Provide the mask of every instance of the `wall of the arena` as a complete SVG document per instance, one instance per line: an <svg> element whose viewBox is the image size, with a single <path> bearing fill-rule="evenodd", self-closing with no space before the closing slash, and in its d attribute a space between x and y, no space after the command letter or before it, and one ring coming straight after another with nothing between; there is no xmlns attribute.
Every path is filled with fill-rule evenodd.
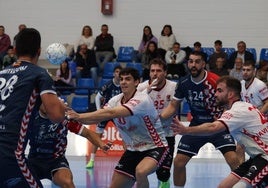
<svg viewBox="0 0 268 188"><path fill-rule="evenodd" d="M268 34L267 15L268 1L264 0L226 0L222 1L216 0L191 0L187 1L179 0L144 0L140 1L128 0L114 0L113 15L107 17L101 13L101 0L38 0L8 0L10 1L0 0L0 25L6 26L6 33L13 37L17 33L19 24L24 23L29 27L37 28L42 34L42 50L41 58L44 58L44 51L47 46L54 42L68 43L72 44L77 40L81 33L82 26L87 25L92 26L94 37L100 33L100 26L105 23L109 25L110 31L114 37L115 49L123 45L130 45L137 48L141 39L142 34L142 30L145 25L150 25L155 36L159 37L163 25L167 24L171 24L178 41L184 46L191 46L196 41L200 41L204 47L213 47L213 42L217 39L222 39L224 47L236 47L236 43L241 40L245 41L248 47L252 47L256 48L258 55L262 47L268 47Z"/></svg>
<svg viewBox="0 0 268 188"><path fill-rule="evenodd" d="M200 41L204 47L213 47L214 40L221 39L224 47L236 47L236 43L241 40L245 41L248 47L256 48L258 55L262 47L268 47L268 26L267 22L268 12L268 0L226 0L222 1L218 0L189 0L187 1L179 0L114 0L113 16L106 16L101 13L101 0L0 0L0 25L4 25L7 33L12 39L18 31L18 25L23 23L30 27L38 28L42 36L42 50L41 59L44 58L44 51L49 44L56 42L74 44L81 34L82 27L89 24L93 30L93 35L96 36L100 33L100 26L105 23L109 25L110 32L114 37L114 46L117 50L119 46L128 45L133 46L137 49L141 39L143 27L147 25L151 26L154 35L159 38L163 25L171 23L178 42L183 46L192 46L195 41ZM70 133L68 137L69 143L67 154L74 155L85 155L87 144L86 140ZM204 154L214 154L213 146L207 145Z"/></svg>

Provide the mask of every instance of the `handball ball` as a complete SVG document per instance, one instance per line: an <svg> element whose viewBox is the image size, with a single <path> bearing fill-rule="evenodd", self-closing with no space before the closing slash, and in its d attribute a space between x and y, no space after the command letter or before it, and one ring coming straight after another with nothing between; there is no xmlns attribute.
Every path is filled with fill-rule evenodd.
<svg viewBox="0 0 268 188"><path fill-rule="evenodd" d="M66 49L62 44L58 43L54 43L50 45L46 48L45 55L49 62L54 65L58 65L62 63L67 57Z"/></svg>

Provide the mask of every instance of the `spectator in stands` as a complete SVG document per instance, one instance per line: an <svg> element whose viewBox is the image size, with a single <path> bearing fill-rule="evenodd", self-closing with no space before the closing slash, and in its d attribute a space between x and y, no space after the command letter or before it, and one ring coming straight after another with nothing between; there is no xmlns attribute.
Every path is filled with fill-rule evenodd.
<svg viewBox="0 0 268 188"><path fill-rule="evenodd" d="M7 55L4 56L3 61L3 68L7 67L7 66L12 64L17 61L17 56L16 56L14 51L13 46L11 46L8 48ZM1 66L0 68L1 70Z"/></svg>
<svg viewBox="0 0 268 188"><path fill-rule="evenodd" d="M268 77L267 79L268 75L268 61L266 60L262 60L264 61L260 61L258 71L257 69L256 77L265 83L268 84Z"/></svg>
<svg viewBox="0 0 268 188"><path fill-rule="evenodd" d="M91 27L87 25L85 25L82 30L82 33L75 45L74 49L76 54L77 51L79 51L78 47L83 44L86 44L88 49L90 50L94 50L95 40L94 36L93 38L93 33Z"/></svg>
<svg viewBox="0 0 268 188"><path fill-rule="evenodd" d="M207 66L207 63L208 55L202 51L202 44L198 41L194 43L194 49L192 50L197 51L201 53L204 60Z"/></svg>
<svg viewBox="0 0 268 188"><path fill-rule="evenodd" d="M82 44L79 48L80 50L76 54L75 62L77 63L77 67L76 78L77 80L82 77L83 78L87 78L91 77L94 81L94 85L98 85L98 66L96 62L96 58L94 50L89 50L86 44Z"/></svg>
<svg viewBox="0 0 268 188"><path fill-rule="evenodd" d="M239 41L237 44L237 51L233 52L230 56L228 61L228 65L227 66L229 70L233 68L234 66L235 59L238 57L241 57L243 61L243 63L248 60L251 60L256 61L254 60L254 56L251 52L247 51L246 50L246 43L243 41Z"/></svg>
<svg viewBox="0 0 268 188"><path fill-rule="evenodd" d="M20 24L18 27L18 32L19 32L24 29L28 27L24 24ZM17 35L18 34L16 34L13 39L13 46L15 46Z"/></svg>
<svg viewBox="0 0 268 188"><path fill-rule="evenodd" d="M0 70L2 69L3 63L3 59L4 57L7 53L9 46L10 48L11 42L9 35L8 36L5 32L5 27L2 25L0 25Z"/></svg>
<svg viewBox="0 0 268 188"><path fill-rule="evenodd" d="M105 64L110 61L115 57L115 53L113 45L114 43L113 36L109 33L108 32L108 25L104 24L101 27L101 34L98 36L97 37L95 41L96 53L96 61L99 67L100 76L101 75L102 75L104 67Z"/></svg>
<svg viewBox="0 0 268 188"><path fill-rule="evenodd" d="M214 47L215 49L213 54L211 55L210 56L208 61L209 69L210 70L215 69L216 67L216 61L218 57L224 57L224 58L227 62L228 56L222 49L222 41L220 40L216 40L214 43ZM226 66L225 64L224 66Z"/></svg>
<svg viewBox="0 0 268 188"><path fill-rule="evenodd" d="M219 76L229 75L229 74L228 70L224 67L226 60L224 57L218 57L216 60L216 67L210 71L218 75Z"/></svg>
<svg viewBox="0 0 268 188"><path fill-rule="evenodd" d="M141 63L142 63L143 71L142 76L143 80L148 80L149 78L149 65L151 60L155 58L160 57L160 55L158 53L157 43L153 41L150 41L147 46L146 51L142 54L142 58Z"/></svg>
<svg viewBox="0 0 268 188"><path fill-rule="evenodd" d="M173 49L173 45L176 41L176 38L174 34L173 35L172 26L170 25L165 25L162 30L161 32L161 36L159 38L158 44L158 48L162 49L166 51L172 50Z"/></svg>
<svg viewBox="0 0 268 188"><path fill-rule="evenodd" d="M233 70L232 68L229 74L231 76L239 80L239 81L243 80L243 73L242 69L243 65L243 62L241 57L239 57L235 59L235 64Z"/></svg>
<svg viewBox="0 0 268 188"><path fill-rule="evenodd" d="M136 59L137 62L141 62L142 53L143 54L144 54L150 41L154 41L157 45L158 41L158 40L153 34L150 26L145 26L143 29L143 34L142 39L139 46L138 51L138 53Z"/></svg>
<svg viewBox="0 0 268 188"><path fill-rule="evenodd" d="M65 88L58 88L58 89L60 92L65 91L72 91L74 86L74 84L72 78L72 73L70 69L69 70L69 65L67 60L64 60L63 63L60 64L60 68L56 70L56 76L54 78L54 83L56 87L67 87Z"/></svg>
<svg viewBox="0 0 268 188"><path fill-rule="evenodd" d="M176 42L173 45L173 49L167 51L165 56L165 60L167 64L167 78L170 79L177 79L180 77L185 75L186 73L186 68L184 63L186 55L186 53L182 50L180 48L180 43Z"/></svg>

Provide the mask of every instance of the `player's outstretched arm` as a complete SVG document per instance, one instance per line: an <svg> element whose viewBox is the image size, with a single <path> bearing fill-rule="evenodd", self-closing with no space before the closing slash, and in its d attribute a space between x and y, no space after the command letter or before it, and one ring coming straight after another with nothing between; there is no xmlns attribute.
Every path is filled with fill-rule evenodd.
<svg viewBox="0 0 268 188"><path fill-rule="evenodd" d="M160 115L161 118L163 119L167 119L174 115L174 113L175 115L180 104L180 101L173 99L169 102L169 103L167 107L163 109L163 110Z"/></svg>
<svg viewBox="0 0 268 188"><path fill-rule="evenodd" d="M67 113L67 117L68 119L72 119L80 122L84 124L93 124L98 123L102 121L109 120L114 118L130 116L131 114L131 113L126 107L122 106L118 106L113 108L100 109L96 111L87 113L83 113L79 114L72 110L68 110Z"/></svg>
<svg viewBox="0 0 268 188"><path fill-rule="evenodd" d="M224 124L220 121L216 121L209 123L204 123L198 126L195 126L187 127L182 124L178 118L178 116L176 116L173 120L171 127L174 132L174 134L187 135L194 135L205 136L213 134L226 130L226 128Z"/></svg>

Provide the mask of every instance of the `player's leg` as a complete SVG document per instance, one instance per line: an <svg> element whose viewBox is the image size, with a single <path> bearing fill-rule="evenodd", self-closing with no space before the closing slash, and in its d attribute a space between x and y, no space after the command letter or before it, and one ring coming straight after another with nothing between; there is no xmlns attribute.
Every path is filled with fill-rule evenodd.
<svg viewBox="0 0 268 188"><path fill-rule="evenodd" d="M169 153L168 155L161 166L158 168L156 172L158 180L160 181L159 188L169 188L170 186L170 181L169 183L170 175L170 170L172 165L173 159L174 149L175 141L175 137L166 137L166 138L168 142L169 149Z"/></svg>
<svg viewBox="0 0 268 188"><path fill-rule="evenodd" d="M206 137L193 136L187 135L183 135L185 136L182 136L178 145L177 155L176 156L173 163L174 164L173 177L173 181L175 186L179 186L183 187L185 185L186 181L186 166L190 159L195 155L197 155L197 154L199 150L207 141L206 142Z"/></svg>
<svg viewBox="0 0 268 188"><path fill-rule="evenodd" d="M218 186L218 188L232 188L240 179L239 177L234 175L235 174L230 173L226 178L222 180Z"/></svg>
<svg viewBox="0 0 268 188"><path fill-rule="evenodd" d="M163 147L161 148L157 148L142 152L144 156L142 160L140 161L136 167L135 171L136 181L137 187L145 187L143 188L149 187L148 175L149 175L156 171L160 164L161 167L161 162L163 162L168 155L169 153L168 148Z"/></svg>
<svg viewBox="0 0 268 188"><path fill-rule="evenodd" d="M238 156L236 152L236 146L235 142L233 138L228 131L224 131L219 133L218 133L211 136L209 142L210 142L214 145L216 149L219 149L224 156L225 159L228 165L230 166L231 170L237 169L240 164L241 164L239 161Z"/></svg>
<svg viewBox="0 0 268 188"><path fill-rule="evenodd" d="M93 168L94 167L95 157L96 153L98 149L98 146L97 146L93 144L92 145L90 157L90 159L86 166L86 168ZM102 137L102 134L100 133L98 133L100 138Z"/></svg>
<svg viewBox="0 0 268 188"><path fill-rule="evenodd" d="M236 148L236 152L240 163L243 164L241 163L245 162L245 151L243 147L239 144L237 144Z"/></svg>
<svg viewBox="0 0 268 188"><path fill-rule="evenodd" d="M173 181L175 186L184 186L186 182L186 166L189 161L192 158L188 156L187 155L178 153L174 159L173 165L174 163L173 176Z"/></svg>
<svg viewBox="0 0 268 188"><path fill-rule="evenodd" d="M221 149L221 153L222 152L227 163L230 167L232 171L233 170L236 169L240 164L240 162L238 158L237 154L233 148L231 147L228 148L230 149L226 148L228 150L230 150L226 152Z"/></svg>
<svg viewBox="0 0 268 188"><path fill-rule="evenodd" d="M112 181L110 187L111 188L132 188L135 182L135 179L132 177L130 177L124 174L120 173L116 171L115 170L112 177Z"/></svg>
<svg viewBox="0 0 268 188"><path fill-rule="evenodd" d="M55 184L62 188L74 188L75 186L74 187L73 176L71 170L66 168L61 168L63 169L58 169L53 175L53 179L52 179Z"/></svg>
<svg viewBox="0 0 268 188"><path fill-rule="evenodd" d="M86 166L86 168L88 168L89 169L94 167L95 157L98 147L93 144L92 147L90 157L90 159ZM96 131L96 133L98 133L100 138L102 137L104 130L107 124L107 122L102 122L104 123L100 122L102 123L97 124Z"/></svg>

